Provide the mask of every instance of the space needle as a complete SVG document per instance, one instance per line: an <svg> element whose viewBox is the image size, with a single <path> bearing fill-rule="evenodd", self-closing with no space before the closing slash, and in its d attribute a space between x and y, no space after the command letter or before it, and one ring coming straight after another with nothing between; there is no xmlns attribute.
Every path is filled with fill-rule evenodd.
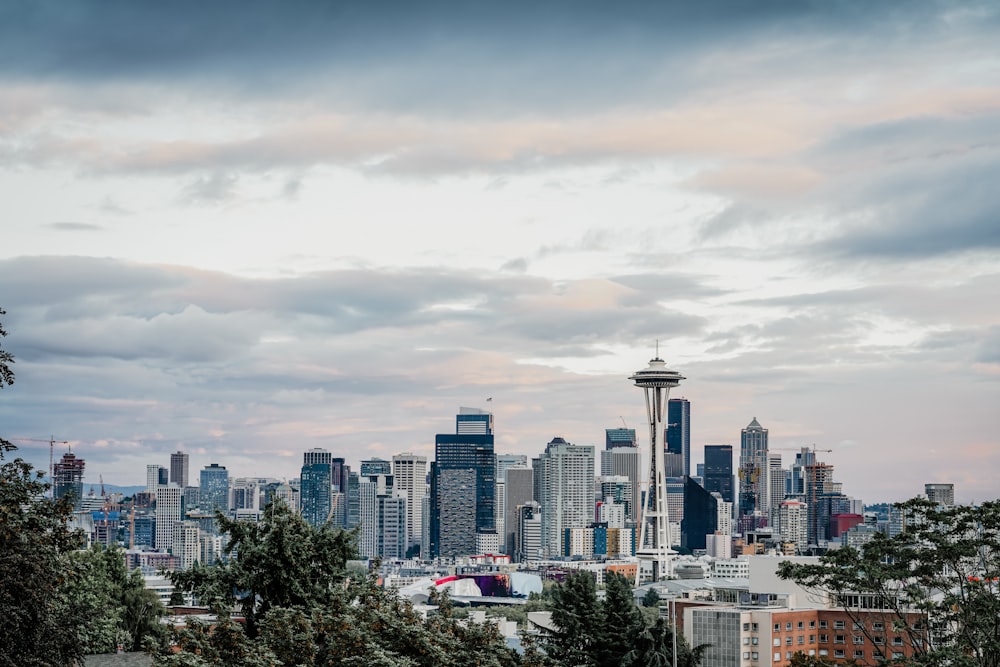
<svg viewBox="0 0 1000 667"><path fill-rule="evenodd" d="M650 561L652 565L652 582L672 576L672 560L676 552L670 548L664 453L665 422L667 417L667 406L670 389L678 386L681 380L686 379L677 372L667 368L665 361L659 358L657 344L657 356L650 361L648 367L633 374L629 379L644 390L650 434L650 464L647 496L642 508L640 536L636 555L640 561L636 577L637 584L641 575L643 561Z"/></svg>

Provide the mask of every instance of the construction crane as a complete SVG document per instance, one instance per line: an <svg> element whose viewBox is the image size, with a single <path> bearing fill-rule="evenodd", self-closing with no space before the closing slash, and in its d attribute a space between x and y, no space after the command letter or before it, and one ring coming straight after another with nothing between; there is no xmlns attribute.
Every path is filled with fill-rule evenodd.
<svg viewBox="0 0 1000 667"><path fill-rule="evenodd" d="M52 435L48 440L33 438L11 438L12 441L31 442L48 442L50 447L49 467L48 471L50 487L50 497L54 497L55 486L54 485L54 444L65 444L70 445L69 441L56 441Z"/></svg>

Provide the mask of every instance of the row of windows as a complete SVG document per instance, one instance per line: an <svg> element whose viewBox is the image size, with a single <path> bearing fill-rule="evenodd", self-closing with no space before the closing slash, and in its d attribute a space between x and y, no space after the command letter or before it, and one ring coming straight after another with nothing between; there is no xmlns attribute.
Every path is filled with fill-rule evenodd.
<svg viewBox="0 0 1000 667"><path fill-rule="evenodd" d="M885 632L885 623L881 621L873 621L870 629L874 632ZM845 630L847 622L843 620L838 620L833 622L833 629L838 630ZM859 631L864 629L864 624L860 622L852 622L852 630ZM744 631L750 630L757 631L757 624L744 623L743 626ZM819 620L818 625L819 629L828 629L828 621L824 620ZM793 622L789 621L784 623L784 631L793 631ZM795 629L801 630L805 629L805 621L799 621L795 623ZM782 632L781 623L774 623L773 628L773 632ZM809 620L808 625L809 629L814 629L817 625L816 620ZM919 624L913 624L912 630L920 630Z"/></svg>
<svg viewBox="0 0 1000 667"><path fill-rule="evenodd" d="M865 660L865 652L862 650L855 650L852 657L856 660ZM875 660L884 660L886 656L880 651L874 651L870 656ZM834 650L834 658L846 658L846 651L841 649ZM904 658L903 652L893 652L891 655L892 659L897 660ZM773 657L773 662L780 662L782 657L780 652L774 652ZM828 651L825 649L819 649L819 657L828 657ZM793 651L786 651L784 659L789 660L793 657ZM810 650L807 654L811 657L816 656L816 650ZM744 659L748 659L748 654L744 652ZM757 654L753 653L754 659L756 659Z"/></svg>

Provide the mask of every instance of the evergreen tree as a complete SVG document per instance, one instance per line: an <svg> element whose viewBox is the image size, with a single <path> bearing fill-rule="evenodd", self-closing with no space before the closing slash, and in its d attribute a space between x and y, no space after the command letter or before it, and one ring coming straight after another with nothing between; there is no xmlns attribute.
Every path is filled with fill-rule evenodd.
<svg viewBox="0 0 1000 667"><path fill-rule="evenodd" d="M545 632L543 638L545 652L557 665L597 667L596 645L603 633L601 608L597 599L594 577L590 572L577 571L568 574L564 583L552 589L552 630Z"/></svg>
<svg viewBox="0 0 1000 667"><path fill-rule="evenodd" d="M626 654L633 649L638 638L645 628L645 624L642 614L636 605L632 587L627 578L613 571L608 571L605 578L605 597L601 605L602 624L598 642L595 647L595 662L600 667L620 667Z"/></svg>

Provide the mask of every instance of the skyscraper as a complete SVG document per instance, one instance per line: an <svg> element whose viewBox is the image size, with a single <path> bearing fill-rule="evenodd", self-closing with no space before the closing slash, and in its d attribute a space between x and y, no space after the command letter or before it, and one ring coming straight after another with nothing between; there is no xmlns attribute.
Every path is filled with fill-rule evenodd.
<svg viewBox="0 0 1000 667"><path fill-rule="evenodd" d="M617 445L601 452L601 476L624 476L628 478L631 484L631 496L627 518L633 526L639 526L641 493L640 460L640 452L639 447Z"/></svg>
<svg viewBox="0 0 1000 667"><path fill-rule="evenodd" d="M925 486L925 495L931 501L944 506L954 506L954 484L948 483L927 483Z"/></svg>
<svg viewBox="0 0 1000 667"><path fill-rule="evenodd" d="M684 479L684 516L681 522L681 546L689 550L706 549L706 536L715 533L718 529L718 503L716 497L687 475Z"/></svg>
<svg viewBox="0 0 1000 667"><path fill-rule="evenodd" d="M213 463L200 471L200 509L210 512L219 511L227 513L229 509L229 476L226 467Z"/></svg>
<svg viewBox="0 0 1000 667"><path fill-rule="evenodd" d="M534 486L532 469L525 466L508 468L505 475L504 522L506 537L505 553L516 556L516 537L518 521L518 507L529 503L533 501Z"/></svg>
<svg viewBox="0 0 1000 667"><path fill-rule="evenodd" d="M768 432L754 417L750 424L741 431L739 518L738 529L743 534L762 526L769 508L768 497Z"/></svg>
<svg viewBox="0 0 1000 667"><path fill-rule="evenodd" d="M154 548L166 551L172 547L174 530L174 525L181 521L182 490L175 486L162 485L156 488L156 527Z"/></svg>
<svg viewBox="0 0 1000 667"><path fill-rule="evenodd" d="M146 492L155 497L156 488L160 485L159 478L159 474L160 466L153 464L147 464L146 469Z"/></svg>
<svg viewBox="0 0 1000 667"><path fill-rule="evenodd" d="M584 528L594 520L594 447L574 445L557 436L547 446L540 458L542 529L543 548L549 557L558 557L565 551L563 542L566 530L572 528Z"/></svg>
<svg viewBox="0 0 1000 667"><path fill-rule="evenodd" d="M429 557L466 555L476 553L477 533L495 531L495 475L496 467L494 451L493 415L476 409L462 407L456 418L456 434L438 434L435 438L435 461L431 464L430 550Z"/></svg>
<svg viewBox="0 0 1000 667"><path fill-rule="evenodd" d="M421 506L423 498L427 492L426 476L427 472L427 458L409 453L401 453L392 458L392 468L396 490L404 495L407 501L406 506L406 515L407 533L410 545L419 543L423 531Z"/></svg>
<svg viewBox="0 0 1000 667"><path fill-rule="evenodd" d="M733 450L732 445L705 445L704 450L704 488L710 492L718 492L727 503L734 503L733 480Z"/></svg>
<svg viewBox="0 0 1000 667"><path fill-rule="evenodd" d="M622 428L606 429L606 449L609 450L619 447L637 447L636 433L636 429Z"/></svg>
<svg viewBox="0 0 1000 667"><path fill-rule="evenodd" d="M53 465L53 498L58 499L69 497L75 507L79 508L83 497L82 488L82 482L85 465L85 461L76 457L77 456L70 451L63 455L60 460Z"/></svg>
<svg viewBox="0 0 1000 667"><path fill-rule="evenodd" d="M671 475L668 471L667 476L683 476L690 475L690 402L685 398L674 398L668 400L668 418L665 438L666 452L670 454L679 455L680 470Z"/></svg>
<svg viewBox="0 0 1000 667"><path fill-rule="evenodd" d="M505 474L506 470L512 467L526 467L528 462L526 455L520 454L498 454L496 457L496 479L498 482L505 479Z"/></svg>
<svg viewBox="0 0 1000 667"><path fill-rule="evenodd" d="M175 484L183 489L189 485L189 454L179 451L170 455L169 482Z"/></svg>
<svg viewBox="0 0 1000 667"><path fill-rule="evenodd" d="M318 528L325 524L329 518L332 508L332 493L329 452L314 449L305 453L303 465L300 472L300 491L301 513L304 519L311 525Z"/></svg>
<svg viewBox="0 0 1000 667"><path fill-rule="evenodd" d="M678 386L684 377L668 368L662 359L656 357L649 362L648 367L633 374L629 379L644 390L650 437L650 464L649 487L643 506L640 524L640 537L636 554L641 561L649 561L652 566L652 582L671 576L673 558L676 553L670 546L665 463L665 445L662 441L670 389ZM641 576L641 566L637 571L637 581Z"/></svg>

